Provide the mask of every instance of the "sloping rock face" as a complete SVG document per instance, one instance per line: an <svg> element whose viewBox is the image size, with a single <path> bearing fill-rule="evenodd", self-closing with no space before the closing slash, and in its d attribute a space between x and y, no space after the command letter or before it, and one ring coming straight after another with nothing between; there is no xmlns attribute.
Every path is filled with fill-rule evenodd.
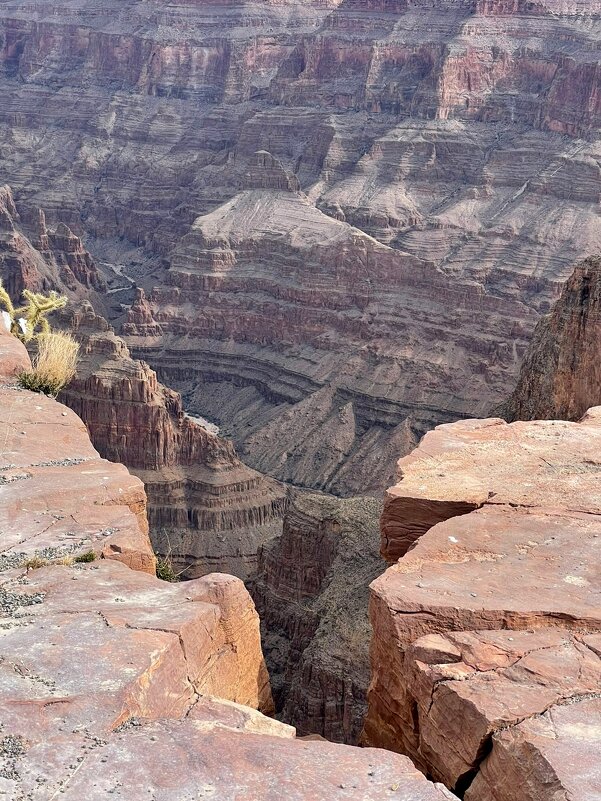
<svg viewBox="0 0 601 801"><path fill-rule="evenodd" d="M599 725L601 598L599 590L601 519L601 408L591 409L580 422L517 422L509 425L500 420L468 421L439 427L425 436L417 451L399 461L399 483L388 491L382 518L382 550L388 559L401 558L371 585L370 615L374 631L371 649L372 676L363 742L408 753L420 768L470 801L550 801L558 797L596 797L599 780Z"/></svg>
<svg viewBox="0 0 601 801"><path fill-rule="evenodd" d="M177 572L183 571L187 577L196 577L219 570L245 578L256 570L258 547L281 531L281 519L286 502L285 490L277 481L263 476L240 462L231 443L211 433L185 415L179 394L161 385L147 364L132 360L124 341L116 336L104 319L95 314L88 303L79 311L65 315L62 322L83 344L76 379L62 392L61 399L85 421L93 443L107 459L124 464L144 482L148 499L148 515L153 543L158 554L170 555Z"/></svg>
<svg viewBox="0 0 601 801"><path fill-rule="evenodd" d="M282 536L262 546L259 558L259 573L249 587L262 621L263 646L270 672L277 714L295 726L300 734L317 734L335 742L357 743L366 711L366 696L369 679L368 649L370 629L367 613L370 582L382 572L382 562L378 555L379 540L378 519L382 504L371 497L340 500L325 496L297 493L286 513Z"/></svg>
<svg viewBox="0 0 601 801"><path fill-rule="evenodd" d="M565 287L551 314L538 323L527 355L522 366L517 386L507 403L500 407L499 414L510 420L555 419L577 420L590 407L601 403L601 258L591 258L578 265Z"/></svg>
<svg viewBox="0 0 601 801"><path fill-rule="evenodd" d="M1 167L28 211L45 208L52 226L62 219L95 250L132 270L147 291L158 284L155 312L165 311L164 344L134 343L163 380L181 368L179 389L200 388L197 411L234 428L235 442L256 467L299 482L319 466L319 439L334 425L336 454L312 480L313 486L346 493L363 492L389 480L394 460L375 459L392 432L410 451L415 437L436 423L484 413L508 396L539 314L547 312L576 261L600 250L599 43L600 10L598 0L515 0L353 0L201 3L179 2L162 7L126 0L96 6L74 0L67 7L45 0L32 5L6 1L0 10ZM304 449L286 442L271 449L289 411L300 432L306 402L321 407L323 419ZM254 410L246 430L233 421L250 400ZM188 353L195 371L179 363L180 353ZM131 259L132 244L145 250ZM226 233L216 239L217 221Z"/></svg>
<svg viewBox="0 0 601 801"><path fill-rule="evenodd" d="M194 578L220 569L245 578L256 569L258 545L281 532L281 518L285 504L285 492L279 484L240 463L232 444L205 430L185 415L180 395L159 384L155 374L145 363L132 361L128 349L102 316L96 315L88 301L81 302L81 311L54 314L54 321L75 334L83 346L77 376L60 398L85 421L93 443L106 459L124 464L144 481L148 499L147 508L154 546L163 555L169 554L178 571ZM106 304L98 290L107 289L94 262L77 237L61 222L53 232L46 227L44 212L38 212L37 229L33 233L23 226L9 187L0 190L0 220L5 220L5 247L0 250L0 276L15 301L23 289L58 289L77 302L88 290L99 306ZM137 291L130 317L135 328L150 337L161 333L154 323L142 289Z"/></svg>
<svg viewBox="0 0 601 801"><path fill-rule="evenodd" d="M259 621L251 600L240 579L218 573L181 584L167 584L144 572L146 559L154 560L144 526L144 493L140 482L122 467L99 459L77 417L55 401L16 388L13 375L29 363L24 349L16 339L0 332L0 377L4 391L19 399L0 423L1 457L13 460L2 468L0 507L9 514L0 524L0 793L8 798L47 801L58 798L178 799L200 797L278 799L284 786L291 799L379 799L393 787L404 797L424 801L441 801L450 797L444 788L427 781L406 758L378 750L359 750L328 744L294 741L294 728L267 718L251 707L271 710L271 692L259 642ZM136 559L107 558L120 536L127 539ZM70 563L63 557L90 547L101 557L88 564ZM141 509L132 509L132 486L137 491ZM35 489L42 474L46 479L45 496ZM38 568L27 558L34 555L48 563ZM45 526L39 535L28 535L44 519ZM62 482L55 471L71 471ZM55 448L55 459L49 460L48 448ZM3 395L1 410L11 405Z"/></svg>

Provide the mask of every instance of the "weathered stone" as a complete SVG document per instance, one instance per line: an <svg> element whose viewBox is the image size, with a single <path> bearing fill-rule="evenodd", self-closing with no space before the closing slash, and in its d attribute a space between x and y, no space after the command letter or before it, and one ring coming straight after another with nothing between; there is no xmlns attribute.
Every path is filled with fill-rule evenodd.
<svg viewBox="0 0 601 801"><path fill-rule="evenodd" d="M601 439L601 407L589 412L580 423L552 422L515 423L510 425L499 419L471 420L439 427L425 435L418 448L398 462L399 482L387 491L382 519L382 553L388 561L394 561L407 552L414 541L435 524L484 506L540 507L597 513L601 512L599 444Z"/></svg>
<svg viewBox="0 0 601 801"><path fill-rule="evenodd" d="M91 444L85 426L75 414L47 396L20 389L8 375L13 384L0 386L0 460L0 531L2 535L2 551L23 555L23 561L37 552L56 549L56 555L92 549L100 556L121 561L133 568L155 574L155 557L150 544L146 516L146 499L142 483L122 466L101 459ZM1 371L13 373L15 363L31 368L25 349L14 337L0 332L0 354L8 354Z"/></svg>
<svg viewBox="0 0 601 801"><path fill-rule="evenodd" d="M363 742L408 753L420 768L471 801L546 798L594 785L595 775L587 766L598 743L598 709L586 699L598 696L601 687L598 634L601 630L601 599L599 584L601 417L599 408L591 409L579 423L549 421L507 424L499 420L463 422L438 428L426 435L414 453L400 461L400 482L388 492L382 523L382 542L386 553L407 552L372 585L370 612L373 629L371 652L372 676ZM584 726L571 742L572 757L545 756L533 742L526 743L518 731L523 719L565 714L563 704L575 704L581 711Z"/></svg>
<svg viewBox="0 0 601 801"><path fill-rule="evenodd" d="M527 798L522 788L523 782L509 780L499 772L495 777L483 765L498 763L497 742L503 742L507 730L516 729L507 741L518 738L522 721L531 720L548 713L552 718L565 704L575 704L579 710L583 727L594 727L594 708L587 705L587 699L601 691L601 658L588 644L586 635L574 635L554 629L542 631L486 631L430 635L419 639L406 649L405 680L414 698L420 759L430 775L463 793L481 769L484 774L473 783L471 798L480 798L479 792L489 793L491 798ZM448 655L441 656L438 643L432 649L431 642L436 635L447 644ZM504 759L509 771L528 773L528 768L519 760L513 768L509 767L509 758ZM539 775L532 782L533 788L540 779Z"/></svg>
<svg viewBox="0 0 601 801"><path fill-rule="evenodd" d="M284 738L235 733L201 719L150 724L110 738L109 742L84 758L81 768L68 783L64 797L68 801L81 798L82 794L93 801L106 798L107 792L128 801L146 801L149 792L166 801L212 797L230 801L241 798L279 801L284 793L292 801L328 801L332 799L349 801L360 798L364 801L377 801L388 796L406 801L443 801L454 798L442 788L429 782L404 758L381 750L352 748L328 743L294 741Z"/></svg>
<svg viewBox="0 0 601 801"><path fill-rule="evenodd" d="M492 752L483 763L479 774L465 795L466 801L551 801L558 797L595 799L599 796L601 734L599 722L601 718L601 700L597 692L596 698L561 706L554 706L539 716L531 718L512 728L494 734Z"/></svg>

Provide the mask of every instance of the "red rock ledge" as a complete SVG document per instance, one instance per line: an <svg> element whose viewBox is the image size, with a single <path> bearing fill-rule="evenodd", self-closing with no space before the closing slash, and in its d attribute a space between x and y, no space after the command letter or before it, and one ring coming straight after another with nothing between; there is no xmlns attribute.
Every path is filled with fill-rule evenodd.
<svg viewBox="0 0 601 801"><path fill-rule="evenodd" d="M388 493L381 523L383 552L390 558L401 551L406 554L371 585L370 613L373 629L371 653L372 677L363 742L407 753L427 773L470 801L554 801L558 798L597 798L601 779L601 590L601 408L591 409L579 423L549 421L507 424L500 420L469 421L441 426L425 436L417 450L399 462L401 480Z"/></svg>
<svg viewBox="0 0 601 801"><path fill-rule="evenodd" d="M0 570L0 798L40 801L72 800L175 801L206 799L259 801L404 798L414 801L443 801L451 796L446 789L427 780L406 757L380 750L362 749L294 739L294 728L270 719L252 708L271 709L271 693L260 645L258 616L241 580L217 573L179 584L167 584L150 575L155 565L145 523L146 501L142 485L121 466L98 458L78 417L57 402L16 387L15 372L28 365L28 358L19 341L0 333ZM100 558L85 564L56 561L92 548ZM35 556L51 563L35 568L30 560Z"/></svg>

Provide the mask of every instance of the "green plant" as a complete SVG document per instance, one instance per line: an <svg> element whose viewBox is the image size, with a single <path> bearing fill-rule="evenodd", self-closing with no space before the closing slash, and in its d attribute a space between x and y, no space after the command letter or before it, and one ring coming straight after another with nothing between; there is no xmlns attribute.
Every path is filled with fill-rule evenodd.
<svg viewBox="0 0 601 801"><path fill-rule="evenodd" d="M37 336L37 352L33 360L32 370L21 372L18 376L19 384L24 388L36 392L40 392L55 397L58 393L75 375L79 348L79 343L69 334L62 332L48 332Z"/></svg>
<svg viewBox="0 0 601 801"><path fill-rule="evenodd" d="M24 342L28 342L36 336L50 334L50 327L46 317L51 312L64 307L67 303L67 297L59 296L57 292L51 291L47 296L27 290L22 291L24 302L22 306L15 308L0 278L0 304L4 307L10 318L10 329L12 333Z"/></svg>
<svg viewBox="0 0 601 801"><path fill-rule="evenodd" d="M179 582L179 574L175 572L170 554L165 556L160 556L157 558L156 569L156 576L160 579L169 582Z"/></svg>
<svg viewBox="0 0 601 801"><path fill-rule="evenodd" d="M74 557L74 563L89 563L95 561L96 555L93 549L85 552Z"/></svg>

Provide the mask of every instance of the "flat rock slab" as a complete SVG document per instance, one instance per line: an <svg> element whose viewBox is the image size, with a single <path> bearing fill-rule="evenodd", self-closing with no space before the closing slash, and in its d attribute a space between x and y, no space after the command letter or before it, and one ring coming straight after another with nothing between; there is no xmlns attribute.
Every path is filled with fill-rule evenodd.
<svg viewBox="0 0 601 801"><path fill-rule="evenodd" d="M382 605L395 616L397 635L405 644L430 631L557 626L580 629L601 629L601 516L586 514L488 506L467 515L450 519L436 526L417 542L414 548L372 584L372 601L375 612Z"/></svg>
<svg viewBox="0 0 601 801"><path fill-rule="evenodd" d="M16 567L36 555L50 560L92 549L100 556L121 561L133 568L155 574L155 559L149 539L146 515L146 498L142 482L130 474L124 466L103 460L91 444L85 426L73 412L47 396L23 390L13 384L0 385L0 568ZM0 336L0 345L10 338L20 346L14 337Z"/></svg>
<svg viewBox="0 0 601 801"><path fill-rule="evenodd" d="M125 713L157 718L173 705L177 715L195 693L215 695L251 706L270 707L269 683L260 648L258 616L242 582L231 576L216 574L181 584L170 584L108 560L83 567L48 567L30 571L25 578L14 578L0 585L3 631L0 646L8 661L12 654L19 654L28 671L62 687L58 694L67 696L101 688L106 678L112 691L121 686L127 687L148 668L152 674L152 681L142 680L147 693L151 685L156 695L162 650L169 654L165 688L166 696L154 712L125 710L110 723L117 726ZM145 643L140 648L141 667L134 670L138 639ZM96 655L92 668L99 674L92 680L90 654Z"/></svg>
<svg viewBox="0 0 601 801"><path fill-rule="evenodd" d="M406 757L382 751L296 741L293 729L241 704L267 705L271 699L260 649L258 618L241 580L219 573L174 586L110 560L86 566L50 566L4 580L0 592L0 798L46 801L57 798L180 801L205 798L232 799L366 799L388 798L409 801L443 801L454 796L425 779Z"/></svg>
<svg viewBox="0 0 601 801"><path fill-rule="evenodd" d="M237 729L260 731L290 737L295 731L239 704L271 708L270 687L260 648L259 622L251 600L240 580L220 573L182 584L169 584L110 559L87 566L52 566L29 571L24 577L11 576L0 585L0 791L12 797L42 789L58 791L73 765L79 766L81 754L133 719L179 718L189 714L194 719L220 720ZM27 758L19 769L14 766L15 748L27 751ZM206 697L219 696L234 702L223 708Z"/></svg>
<svg viewBox="0 0 601 801"><path fill-rule="evenodd" d="M310 742L249 734L235 734L219 725L208 724L203 721L186 721L154 723L112 736L107 743L87 755L61 795L65 801L120 799L131 801L200 801L205 798L227 801L328 801L335 799L351 801L445 801L453 797L442 787L426 780L406 758L377 749L361 749L322 742Z"/></svg>
<svg viewBox="0 0 601 801"><path fill-rule="evenodd" d="M395 561L406 552L413 542L434 525L446 519L467 513L484 505L505 505L531 507L555 508L601 514L601 406L590 410L580 422L544 421L506 423L500 419L470 420L440 426L426 434L417 448L398 462L399 482L387 491L382 521L382 554L390 561Z"/></svg>

